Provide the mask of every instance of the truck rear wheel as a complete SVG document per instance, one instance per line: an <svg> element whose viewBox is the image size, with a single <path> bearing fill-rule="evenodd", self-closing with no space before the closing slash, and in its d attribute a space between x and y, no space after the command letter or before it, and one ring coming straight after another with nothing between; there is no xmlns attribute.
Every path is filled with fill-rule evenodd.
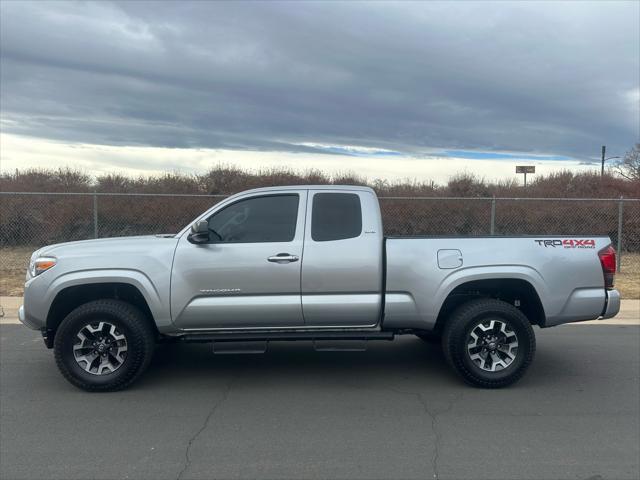
<svg viewBox="0 0 640 480"><path fill-rule="evenodd" d="M530 323L526 316L511 304L498 300L485 298L469 301L455 310L445 324L442 340L443 351L448 362L457 373L467 382L475 386L487 388L500 388L514 383L522 377L533 360L535 352L535 336Z"/></svg>
<svg viewBox="0 0 640 480"><path fill-rule="evenodd" d="M55 335L54 350L57 366L65 378L75 386L88 391L113 391L125 388L135 381L143 372L151 360L155 344L155 334L142 312L133 306L120 300L104 299L87 303L73 310L62 322Z"/></svg>

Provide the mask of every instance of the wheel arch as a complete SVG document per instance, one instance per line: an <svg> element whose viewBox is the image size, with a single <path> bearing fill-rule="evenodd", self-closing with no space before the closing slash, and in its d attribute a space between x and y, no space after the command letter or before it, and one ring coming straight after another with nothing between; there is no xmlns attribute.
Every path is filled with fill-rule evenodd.
<svg viewBox="0 0 640 480"><path fill-rule="evenodd" d="M47 346L53 345L55 334L60 324L68 314L79 306L95 300L106 299L122 300L138 308L144 315L154 332L158 332L154 316L147 300L138 287L130 283L124 282L98 282L92 283L68 286L58 292L52 302L47 315L46 328L48 333Z"/></svg>
<svg viewBox="0 0 640 480"><path fill-rule="evenodd" d="M492 298L504 301L515 306L527 317L532 325L544 326L546 317L540 295L532 283L525 279L513 277L506 277L502 278L489 278L473 280L459 284L449 292L441 306L436 319L435 330L440 331L450 315L456 308L470 300L478 298Z"/></svg>

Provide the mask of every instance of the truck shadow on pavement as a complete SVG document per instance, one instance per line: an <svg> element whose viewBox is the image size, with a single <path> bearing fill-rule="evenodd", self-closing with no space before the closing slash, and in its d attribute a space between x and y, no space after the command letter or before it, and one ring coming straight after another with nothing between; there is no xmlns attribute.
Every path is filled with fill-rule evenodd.
<svg viewBox="0 0 640 480"><path fill-rule="evenodd" d="M197 382L216 376L227 376L242 373L243 383L254 378L263 381L267 377L270 383L304 381L314 378L318 379L329 378L335 381L365 381L369 379L378 383L388 380L397 380L414 376L429 377L431 382L462 385L447 365L439 345L426 343L416 337L409 337L393 342L372 342L365 352L332 351L328 352L315 351L311 342L272 342L265 354L213 354L211 344L168 344L159 346L149 368L138 385L145 388L168 383L172 385Z"/></svg>
<svg viewBox="0 0 640 480"><path fill-rule="evenodd" d="M425 342L408 334L390 342L383 341L371 342L366 352L316 352L310 342L273 342L266 353L249 355L237 354L223 355L213 354L210 344L173 344L159 346L150 368L141 380L138 387L153 388L157 386L194 384L218 376L233 376L242 373L243 381L272 384L306 382L310 379L329 382L383 385L406 381L419 381L434 387L452 390L472 388L463 383L447 364L439 345ZM535 359L526 375L517 383L509 388L546 389L579 387L584 384L633 380L637 372L640 331L637 327L603 326L565 327L537 331L539 338Z"/></svg>

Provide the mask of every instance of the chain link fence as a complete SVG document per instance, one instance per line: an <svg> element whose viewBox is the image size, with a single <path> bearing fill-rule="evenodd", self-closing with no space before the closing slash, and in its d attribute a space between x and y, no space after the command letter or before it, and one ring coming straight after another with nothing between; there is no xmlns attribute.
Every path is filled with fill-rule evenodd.
<svg viewBox="0 0 640 480"><path fill-rule="evenodd" d="M380 197L381 206L386 235L609 235L620 254L619 258L627 252L640 252L640 199L494 198L389 197ZM37 247L52 243L93 238L177 232L202 212L227 196L219 195L68 193L0 192L0 248L15 247Z"/></svg>
<svg viewBox="0 0 640 480"><path fill-rule="evenodd" d="M618 263L625 252L640 252L640 199L505 198L380 197L386 235L603 235L608 235L619 253Z"/></svg>

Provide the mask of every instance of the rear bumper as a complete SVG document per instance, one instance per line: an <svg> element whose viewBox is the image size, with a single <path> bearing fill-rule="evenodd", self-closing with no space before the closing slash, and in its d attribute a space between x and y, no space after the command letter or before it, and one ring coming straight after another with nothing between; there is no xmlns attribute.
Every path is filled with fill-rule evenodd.
<svg viewBox="0 0 640 480"><path fill-rule="evenodd" d="M619 313L621 302L620 293L616 290L608 290L607 293L605 307L600 319L608 319L613 317Z"/></svg>
<svg viewBox="0 0 640 480"><path fill-rule="evenodd" d="M595 288L590 288L576 289L571 295L565 304L560 314L553 316L547 316L544 326L550 327L568 323L587 321L598 319L602 320L614 317L620 311L620 293L616 290L606 290L600 287Z"/></svg>

